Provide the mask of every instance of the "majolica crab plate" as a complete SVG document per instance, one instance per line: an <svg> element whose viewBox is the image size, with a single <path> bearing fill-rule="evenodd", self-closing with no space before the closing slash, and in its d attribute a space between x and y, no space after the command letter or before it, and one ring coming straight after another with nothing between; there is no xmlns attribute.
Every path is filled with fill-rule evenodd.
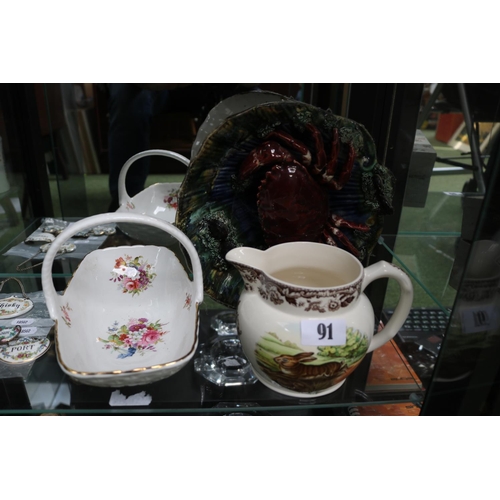
<svg viewBox="0 0 500 500"><path fill-rule="evenodd" d="M275 244L291 241L316 241L338 246L352 253L362 261L375 245L382 228L384 215L392 212L394 178L390 171L377 162L375 143L364 127L356 122L333 114L330 110L325 110L294 100L285 100L261 104L229 117L206 138L195 157L191 159L186 176L180 188L176 224L192 241L199 255L203 271L205 292L215 300L229 307L236 308L243 285L238 272L224 260L226 253L234 247L247 246L264 249Z"/></svg>
<svg viewBox="0 0 500 500"><path fill-rule="evenodd" d="M230 116L240 113L261 104L279 101L292 100L290 98L274 92L264 91L253 91L234 95L225 99L212 108L206 118L197 131L196 137L191 149L191 158L195 158L206 138Z"/></svg>

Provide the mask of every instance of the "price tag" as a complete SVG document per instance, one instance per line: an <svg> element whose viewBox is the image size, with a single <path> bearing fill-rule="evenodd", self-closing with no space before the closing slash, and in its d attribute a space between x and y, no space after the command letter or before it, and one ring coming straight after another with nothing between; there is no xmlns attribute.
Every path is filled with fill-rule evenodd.
<svg viewBox="0 0 500 500"><path fill-rule="evenodd" d="M23 319L16 319L12 320L11 324L13 325L17 325L26 326L30 325L36 320L32 318L25 318Z"/></svg>
<svg viewBox="0 0 500 500"><path fill-rule="evenodd" d="M303 345L326 346L332 346L345 345L346 341L346 332L347 328L346 321L342 319L335 320L301 320L301 342Z"/></svg>
<svg viewBox="0 0 500 500"><path fill-rule="evenodd" d="M37 331L38 330L37 327L22 327L21 334L22 335L27 336L35 334Z"/></svg>
<svg viewBox="0 0 500 500"><path fill-rule="evenodd" d="M498 325L498 321L496 312L494 306L489 304L487 305L477 306L471 307L467 307L461 310L462 330L465 334L473 333L477 333L494 329L496 329Z"/></svg>
<svg viewBox="0 0 500 500"><path fill-rule="evenodd" d="M114 272L119 275L123 275L130 278L134 278L139 272L136 268L124 266L119 266L121 267L114 268L113 271Z"/></svg>

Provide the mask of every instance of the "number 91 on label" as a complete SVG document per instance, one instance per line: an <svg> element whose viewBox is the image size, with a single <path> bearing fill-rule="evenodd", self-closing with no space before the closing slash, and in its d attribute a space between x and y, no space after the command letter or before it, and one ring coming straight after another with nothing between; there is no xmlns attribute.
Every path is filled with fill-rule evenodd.
<svg viewBox="0 0 500 500"><path fill-rule="evenodd" d="M346 332L347 328L345 320L340 319L336 320L301 320L301 342L303 345L326 346L337 346L346 344Z"/></svg>

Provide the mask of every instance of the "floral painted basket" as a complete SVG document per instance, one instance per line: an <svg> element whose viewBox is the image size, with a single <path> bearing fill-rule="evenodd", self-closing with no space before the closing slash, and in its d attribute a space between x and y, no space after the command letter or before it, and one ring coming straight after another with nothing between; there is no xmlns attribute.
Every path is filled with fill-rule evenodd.
<svg viewBox="0 0 500 500"><path fill-rule="evenodd" d="M119 207L116 213L137 214L147 215L174 224L178 205L178 194L181 183L156 183L146 188L131 198L127 192L126 187L126 176L133 163L142 158L150 156L162 156L177 160L187 167L189 163L189 159L177 153L166 150L155 149L141 152L131 157L121 169L118 183L119 197ZM121 230L131 237L145 244L162 245L168 246L173 244L177 241L170 235L153 227L140 224L121 223L119 226Z"/></svg>
<svg viewBox="0 0 500 500"><path fill-rule="evenodd" d="M55 239L45 257L42 270L42 286L51 318L56 321L56 351L60 368L73 379L88 385L118 387L151 383L171 376L185 366L193 356L198 345L199 305L203 299L203 284L201 266L196 250L185 234L169 223L145 215L112 213L92 216L70 225ZM190 279L185 269L173 251L167 248L149 245L112 247L93 251L84 258L63 294L56 294L52 278L53 261L61 245L74 234L94 226L122 222L147 225L167 233L181 244L189 256L193 279Z"/></svg>

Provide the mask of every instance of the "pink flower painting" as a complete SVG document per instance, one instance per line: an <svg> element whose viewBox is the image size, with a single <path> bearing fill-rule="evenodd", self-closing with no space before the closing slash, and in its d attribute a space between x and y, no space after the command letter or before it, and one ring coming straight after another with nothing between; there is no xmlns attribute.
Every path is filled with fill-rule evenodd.
<svg viewBox="0 0 500 500"><path fill-rule="evenodd" d="M71 319L69 315L69 311L73 311L72 310L68 303L67 304L60 307L61 311L63 315L62 318L65 324L69 327L71 327Z"/></svg>
<svg viewBox="0 0 500 500"><path fill-rule="evenodd" d="M112 326L108 328L108 334L107 339L98 338L99 341L104 343L104 349L118 353L118 359L122 359L133 356L137 353L143 355L148 352L156 352L155 346L159 343L163 341L163 338L168 332L159 321L151 322L146 318L132 318L125 324L120 326L118 321L115 321Z"/></svg>
<svg viewBox="0 0 500 500"><path fill-rule="evenodd" d="M172 209L177 209L178 207L178 189L172 189L168 194L164 196L164 202L167 206L168 207Z"/></svg>

